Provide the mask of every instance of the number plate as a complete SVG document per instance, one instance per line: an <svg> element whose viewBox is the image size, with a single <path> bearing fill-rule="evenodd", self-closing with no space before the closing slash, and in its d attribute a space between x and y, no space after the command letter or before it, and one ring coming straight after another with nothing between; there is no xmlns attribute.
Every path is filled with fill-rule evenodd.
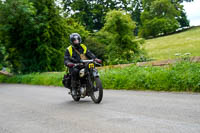
<svg viewBox="0 0 200 133"><path fill-rule="evenodd" d="M94 68L94 64L92 62L90 65L89 63L89 68Z"/></svg>

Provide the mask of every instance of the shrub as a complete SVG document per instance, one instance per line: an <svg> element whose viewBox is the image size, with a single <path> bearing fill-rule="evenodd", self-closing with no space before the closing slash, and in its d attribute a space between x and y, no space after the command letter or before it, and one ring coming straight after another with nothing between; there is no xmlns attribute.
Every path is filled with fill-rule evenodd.
<svg viewBox="0 0 200 133"><path fill-rule="evenodd" d="M106 22L104 26L101 31L100 31L96 34L101 37L99 41L104 43L105 45L106 43L106 47L107 55L106 53L107 64L117 64L128 63L132 61L137 54L138 56L141 50L140 47L140 45L144 42L140 41L136 41L135 37L133 32L135 28L136 27L135 22L133 22L129 14L128 14L124 11L117 10L113 10L113 11L108 12L106 16Z"/></svg>
<svg viewBox="0 0 200 133"><path fill-rule="evenodd" d="M101 71L100 75L105 88L117 89L146 90L167 91L191 91L200 92L200 64L198 63L183 62L179 62L179 63L165 67L154 67L150 66L142 67L138 67L134 65L133 66L121 69L121 68L110 69L102 70Z"/></svg>

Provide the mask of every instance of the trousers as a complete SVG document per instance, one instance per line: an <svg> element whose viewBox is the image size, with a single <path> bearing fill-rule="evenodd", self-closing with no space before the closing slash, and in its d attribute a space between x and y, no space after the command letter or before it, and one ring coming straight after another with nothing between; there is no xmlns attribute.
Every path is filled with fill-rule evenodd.
<svg viewBox="0 0 200 133"><path fill-rule="evenodd" d="M69 68L69 72L71 76L71 86L72 88L76 88L78 84L77 81L78 83L79 78L79 74L80 68L78 67L72 67L74 68Z"/></svg>

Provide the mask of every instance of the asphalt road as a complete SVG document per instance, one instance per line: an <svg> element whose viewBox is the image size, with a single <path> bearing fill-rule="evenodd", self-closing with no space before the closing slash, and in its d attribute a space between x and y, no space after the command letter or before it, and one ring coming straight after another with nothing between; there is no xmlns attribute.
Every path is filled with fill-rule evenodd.
<svg viewBox="0 0 200 133"><path fill-rule="evenodd" d="M67 89L60 87L47 87L41 86L19 85L15 84L11 85L7 84L0 84L0 133L80 133L154 133L200 133L200 94L155 92L131 91L122 91L104 90L104 97L101 104L94 104L90 98L83 99L79 102L74 102L69 94L67 94Z"/></svg>

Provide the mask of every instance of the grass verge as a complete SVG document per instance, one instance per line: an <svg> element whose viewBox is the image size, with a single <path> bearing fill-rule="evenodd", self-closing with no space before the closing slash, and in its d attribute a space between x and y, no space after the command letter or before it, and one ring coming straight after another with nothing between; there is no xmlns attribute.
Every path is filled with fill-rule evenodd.
<svg viewBox="0 0 200 133"><path fill-rule="evenodd" d="M200 92L200 63L182 62L181 62L165 67L151 67L153 66L140 67L133 65L128 67L122 68L115 68L109 69L99 70L100 75L104 88L120 89L133 90L144 90L167 91L183 91ZM0 83L19 83L37 85L45 85L62 86L62 78L65 72L57 72L55 73L39 73L24 75L18 75L11 77L0 76Z"/></svg>
<svg viewBox="0 0 200 133"><path fill-rule="evenodd" d="M62 82L62 80L64 73L65 72L56 72L50 73L52 72L47 72L45 73L36 73L24 75L17 75L10 77L5 76L1 75L0 76L0 83L19 83L23 84L40 85L44 85L51 86L49 85L56 86L63 86L61 80Z"/></svg>

